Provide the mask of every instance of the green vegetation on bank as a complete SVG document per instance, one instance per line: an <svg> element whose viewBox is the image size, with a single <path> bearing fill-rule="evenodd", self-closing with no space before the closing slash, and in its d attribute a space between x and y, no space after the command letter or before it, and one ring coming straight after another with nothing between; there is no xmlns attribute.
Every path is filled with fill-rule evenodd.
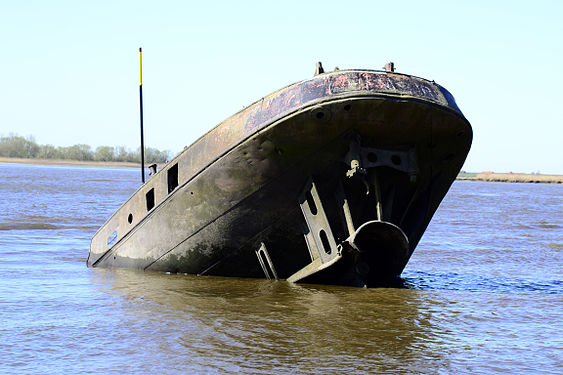
<svg viewBox="0 0 563 375"><path fill-rule="evenodd" d="M470 173L462 172L458 174L457 179L459 180L478 181L501 182L526 183L540 183L563 184L563 175L544 175L537 173L528 174L520 173L495 173L488 171L490 172L474 173Z"/></svg>
<svg viewBox="0 0 563 375"><path fill-rule="evenodd" d="M11 135L4 137L0 137L0 157L34 159L51 159L85 161L118 162L140 162L140 148L135 151L131 151L123 146L114 147L108 146L102 146L98 147L94 150L89 145L81 144L65 147L56 147L52 145L40 145L36 143L33 137L24 137L16 135ZM170 157L170 151L160 151L154 148L149 147L145 147L145 163L165 163Z"/></svg>
<svg viewBox="0 0 563 375"><path fill-rule="evenodd" d="M458 178L473 178L477 177L477 173L473 173L461 172L458 174Z"/></svg>

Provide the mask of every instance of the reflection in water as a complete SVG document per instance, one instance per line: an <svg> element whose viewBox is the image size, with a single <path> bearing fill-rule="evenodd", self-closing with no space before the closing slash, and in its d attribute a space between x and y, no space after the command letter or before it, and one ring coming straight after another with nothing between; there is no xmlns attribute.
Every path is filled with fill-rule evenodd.
<svg viewBox="0 0 563 375"><path fill-rule="evenodd" d="M195 371L270 371L275 368L282 372L353 371L419 371L423 368L431 372L447 366L447 361L437 346L440 341L438 328L432 321L432 311L439 309L444 302L432 295L418 290L400 289L363 289L301 285L261 280L203 277L138 272L129 270L97 270L92 271L93 283L105 292L119 297L123 316L131 320L127 323L140 330L150 327L151 332L144 332L142 340L168 346L176 352L183 365Z"/></svg>

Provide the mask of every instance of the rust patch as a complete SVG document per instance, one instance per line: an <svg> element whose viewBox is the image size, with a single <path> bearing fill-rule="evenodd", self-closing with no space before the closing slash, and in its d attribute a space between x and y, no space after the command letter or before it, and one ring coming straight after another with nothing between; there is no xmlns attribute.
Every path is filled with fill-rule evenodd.
<svg viewBox="0 0 563 375"><path fill-rule="evenodd" d="M370 95L391 93L415 97L447 105L449 99L442 95L439 86L427 81L409 76L366 71L343 71L330 74L320 75L312 79L288 87L262 100L261 105L253 109L246 120L244 130L245 135L249 135L264 126L305 105L331 98L331 97L355 92Z"/></svg>

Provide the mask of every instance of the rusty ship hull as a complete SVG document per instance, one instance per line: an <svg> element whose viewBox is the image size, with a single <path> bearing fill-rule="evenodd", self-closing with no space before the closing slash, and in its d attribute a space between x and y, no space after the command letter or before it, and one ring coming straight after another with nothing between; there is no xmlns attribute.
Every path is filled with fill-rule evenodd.
<svg viewBox="0 0 563 375"><path fill-rule="evenodd" d="M256 102L218 125L184 150L140 187L93 236L87 264L92 267L122 267L187 274L284 279L291 281L364 286L377 285L399 277L437 208L462 167L471 145L472 129L448 91L432 81L387 71L344 70L322 74L286 87Z"/></svg>

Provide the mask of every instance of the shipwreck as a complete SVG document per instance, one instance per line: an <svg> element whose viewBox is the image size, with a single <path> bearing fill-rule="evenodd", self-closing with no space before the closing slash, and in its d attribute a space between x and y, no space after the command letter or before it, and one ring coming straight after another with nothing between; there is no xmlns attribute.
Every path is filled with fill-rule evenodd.
<svg viewBox="0 0 563 375"><path fill-rule="evenodd" d="M157 171L121 206L93 236L87 263L91 267L127 267L150 271L207 275L277 279L300 282L363 286L376 286L399 277L435 212L464 163L472 142L472 128L447 90L433 81L395 72L392 62L382 70L339 70L324 72L320 63L313 78L290 85L262 98L214 127Z"/></svg>

